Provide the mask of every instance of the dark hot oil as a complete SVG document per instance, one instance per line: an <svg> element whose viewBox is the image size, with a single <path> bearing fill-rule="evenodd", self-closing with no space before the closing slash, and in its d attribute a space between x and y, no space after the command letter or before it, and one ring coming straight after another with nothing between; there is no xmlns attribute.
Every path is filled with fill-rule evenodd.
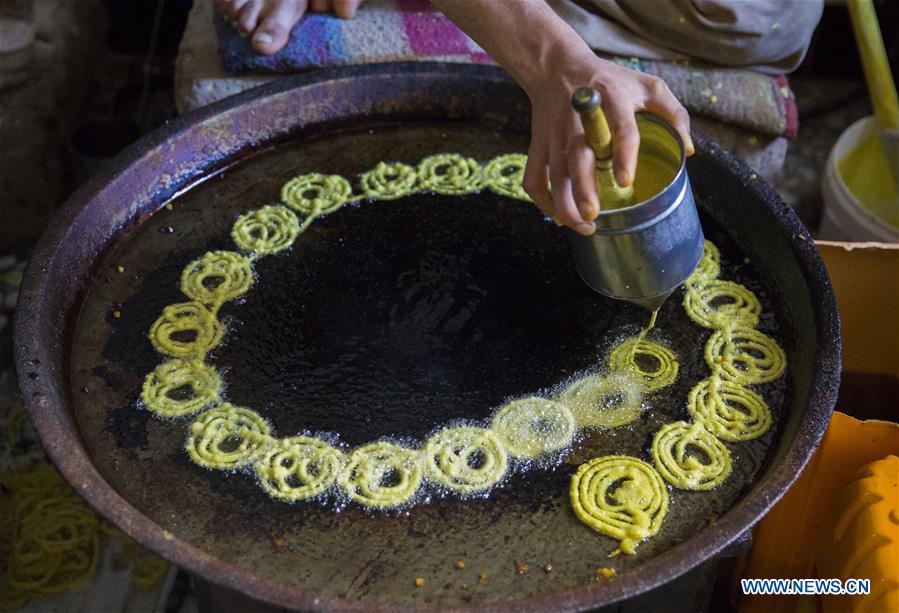
<svg viewBox="0 0 899 613"><path fill-rule="evenodd" d="M238 214L277 200L280 185L297 173L320 171L354 176L382 159L413 162L437 150L466 152L480 159L523 148L524 135L471 134L471 128L420 125L412 127L330 135L253 158L185 193L127 237L103 260L85 300L73 344L71 387L80 428L104 477L129 501L169 531L220 558L281 583L365 602L455 604L527 597L590 582L598 565L627 570L704 530L737 501L762 466L781 419L787 379L756 387L771 405L776 426L760 440L731 445L735 471L722 487L707 493L671 491L671 507L660 534L639 546L636 556L606 557L617 543L579 523L568 505L567 482L579 463L602 454L627 454L647 459L651 435L664 423L688 418L685 407L688 390L709 374L701 353L710 333L688 320L677 291L660 310L649 337L675 350L681 371L674 385L648 398L642 418L625 429L584 432L557 463L520 467L488 497L464 500L429 489L416 507L377 514L329 500L289 505L269 499L248 475L209 471L191 463L183 449L189 419L160 420L136 403L143 377L162 360L147 340L147 331L165 305L186 300L177 289L181 268L209 249L234 249L228 230ZM209 359L224 376L227 400L267 416L278 436L327 432L347 448L388 436L417 446L435 429L455 420L486 420L497 407L512 398L553 392L584 372L603 369L609 348L646 327L650 313L594 294L580 281L561 232L528 204L485 193L461 197L415 195L397 201L356 204L316 221L288 252L262 258L255 266L256 283L245 297L221 309L229 333ZM742 283L757 294L765 308L759 330L780 339L766 290L722 230L704 221L705 234L722 249L722 277ZM514 573L515 559L534 568L526 581ZM411 582L418 576L434 579L417 592ZM473 577L452 569L463 558ZM493 579L484 585L476 580L482 571ZM537 572L549 562L554 573ZM276 553L271 539L285 543Z"/></svg>

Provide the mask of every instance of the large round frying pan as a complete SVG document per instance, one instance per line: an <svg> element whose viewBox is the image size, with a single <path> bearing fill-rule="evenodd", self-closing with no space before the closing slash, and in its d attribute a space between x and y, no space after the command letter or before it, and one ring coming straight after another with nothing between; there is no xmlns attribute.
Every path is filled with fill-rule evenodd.
<svg viewBox="0 0 899 613"><path fill-rule="evenodd" d="M142 139L76 193L45 234L30 262L17 310L16 351L22 390L47 452L68 480L94 507L128 534L193 573L261 600L293 608L476 607L517 610L587 609L639 594L689 571L745 534L793 482L821 438L836 398L840 360L839 322L831 286L811 237L770 187L709 140L697 137L698 152L687 164L707 234L720 239L749 266L772 312L790 365L767 450L745 482L714 508L669 520L671 531L644 543L613 580L591 582L591 570L606 564L610 543L575 521L563 496L570 465L515 480L487 500L438 499L400 513L368 514L352 505L337 514L312 505L285 505L268 500L247 476L213 474L190 463L183 452L184 425L152 419L133 404L143 375L159 361L146 339L147 326L165 303L178 301L177 274L186 262L208 249L228 248L228 228L237 213L267 203L286 176L315 170L351 176L386 158L413 161L439 150L461 151L482 160L499 153L527 149L529 106L523 93L502 71L489 67L396 64L338 69L285 79L189 114ZM349 445L385 434L383 424L420 437L432 425L468 415L468 403L477 407L550 384L556 365L582 369L590 358L582 340L623 313L637 322L639 313L595 296L579 282L559 234L529 207L485 195L431 209L373 203L345 210L313 225L288 259L271 258L260 264L258 289L231 316L235 336L221 350L242 367L227 372L229 391L234 397L272 388L265 406L283 433L302 430L314 416L343 417ZM357 347L367 358L354 377L334 376L333 363L353 369L355 355L328 358L326 347L377 320L377 305L406 290L378 282L383 269L357 250L374 249L372 237L383 237L380 256L412 258L429 276L419 289L439 301L445 283L456 288L455 273L495 275L500 290L466 299L491 301L496 320L476 323L488 339L493 329L503 333L462 353L388 327L393 316L431 326L414 302L393 304L375 345ZM279 358L312 347L318 358L297 354L309 377L323 377L352 396L322 408ZM397 386L419 376L422 386L450 385L464 375L466 388L450 403ZM317 285L315 300L329 304L327 314L308 306L298 279ZM461 339L472 322L462 317L433 324ZM268 355L242 348L241 339L269 325L255 344L269 347ZM368 301L353 293L356 280L376 296ZM516 558L534 567L525 577L513 571ZM444 241L437 259L422 236ZM395 411L384 409L385 392L400 400ZM695 352L696 340L681 339L681 347ZM412 584L417 575L429 578L419 589ZM351 264L336 271L330 260Z"/></svg>

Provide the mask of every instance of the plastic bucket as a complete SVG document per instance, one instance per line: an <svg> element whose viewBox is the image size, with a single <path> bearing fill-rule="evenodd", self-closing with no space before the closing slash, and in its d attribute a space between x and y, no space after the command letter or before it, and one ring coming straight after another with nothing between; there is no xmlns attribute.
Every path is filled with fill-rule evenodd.
<svg viewBox="0 0 899 613"><path fill-rule="evenodd" d="M818 238L830 240L899 242L899 230L868 211L849 190L839 172L837 164L844 157L858 144L878 129L874 116L869 116L855 122L841 134L829 155L821 187L825 207Z"/></svg>

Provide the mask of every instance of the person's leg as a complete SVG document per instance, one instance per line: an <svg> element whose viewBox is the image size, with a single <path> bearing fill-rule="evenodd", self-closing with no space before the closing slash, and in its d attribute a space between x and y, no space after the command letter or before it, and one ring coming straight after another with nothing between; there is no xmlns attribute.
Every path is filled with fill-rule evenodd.
<svg viewBox="0 0 899 613"><path fill-rule="evenodd" d="M695 0L680 2L636 2L629 0L547 0L548 4L596 51L619 56L655 60L680 60L689 58L707 63L735 68L750 68L773 75L793 71L801 63L823 10L824 0Z"/></svg>
<svg viewBox="0 0 899 613"><path fill-rule="evenodd" d="M288 40L292 29L307 11L320 12L334 11L338 17L346 19L353 18L362 0L215 0L215 9L242 34L251 38L253 48L260 54L269 55L275 53L284 47Z"/></svg>

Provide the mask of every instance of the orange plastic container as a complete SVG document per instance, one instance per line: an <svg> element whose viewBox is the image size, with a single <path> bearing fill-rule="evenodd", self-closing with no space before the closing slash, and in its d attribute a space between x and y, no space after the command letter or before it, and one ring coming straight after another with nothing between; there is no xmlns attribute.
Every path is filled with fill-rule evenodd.
<svg viewBox="0 0 899 613"><path fill-rule="evenodd" d="M861 421L838 412L834 416L820 448L795 484L753 531L753 547L736 570L739 578L845 578L840 575L822 574L816 562L824 560L826 573L843 564L838 557L844 554L847 560L856 559L864 561L866 551L888 541L893 552L899 544L899 523L899 488L894 487L891 496L888 487L878 483L844 491L861 469L873 462L899 454L899 424L875 420ZM786 596L744 596L736 595L741 613L789 613L818 610L814 597ZM874 590L896 590L896 580L899 575L899 555L866 561L864 572L873 573L862 577L850 569L848 577L871 579L872 594L865 599L872 603L881 597ZM865 505L869 498L849 499L856 493L869 497L872 488L866 486L874 485L885 499L852 527L864 529L835 538L833 514L846 513L857 505ZM861 609L872 611L899 611L899 609ZM843 611L850 610L844 605L831 610ZM739 589L739 581L735 581L735 591Z"/></svg>
<svg viewBox="0 0 899 613"><path fill-rule="evenodd" d="M899 612L899 457L891 455L866 465L854 475L836 497L829 520L824 525L816 559L816 567L819 577L838 578L844 581L850 578L868 578L871 583L870 595L826 596L822 598L824 613L859 612Z"/></svg>
<svg viewBox="0 0 899 613"><path fill-rule="evenodd" d="M865 400L877 404L877 413L888 420L861 420L836 411L821 445L795 484L753 530L753 548L733 566L732 594L742 613L806 613L842 611L899 612L899 456L899 398L886 394ZM867 375L876 378L899 379L899 245L876 243L837 243L818 241L818 246L832 279L842 320L843 373ZM854 597L776 596L743 596L740 587L739 578L850 578L871 579L871 595ZM853 406L840 406L843 411L853 411Z"/></svg>

